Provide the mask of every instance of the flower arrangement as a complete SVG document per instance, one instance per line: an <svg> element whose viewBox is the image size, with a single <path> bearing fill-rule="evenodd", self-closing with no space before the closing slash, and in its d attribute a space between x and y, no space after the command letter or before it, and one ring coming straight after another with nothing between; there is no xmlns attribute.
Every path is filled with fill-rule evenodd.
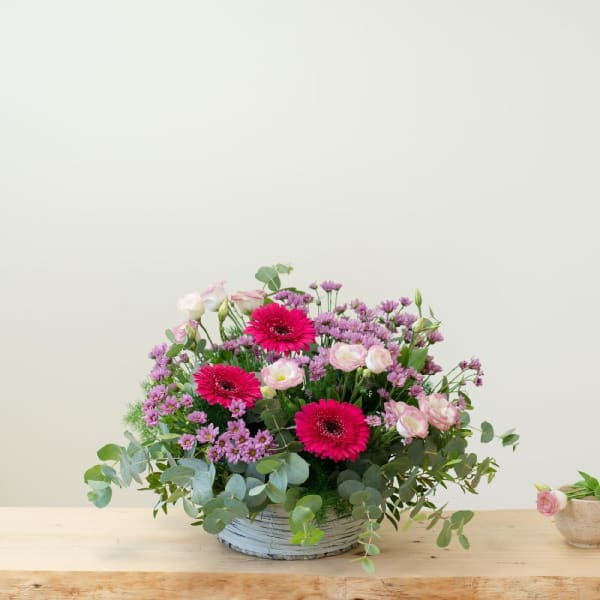
<svg viewBox="0 0 600 600"><path fill-rule="evenodd" d="M537 494L537 509L543 516L553 516L566 508L569 500L588 499L595 499L600 500L600 483L597 479L586 473L579 471L578 472L582 479L569 486L565 486L565 492L561 489L554 489L549 486L542 484L536 484Z"/></svg>
<svg viewBox="0 0 600 600"><path fill-rule="evenodd" d="M483 372L479 359L462 360L445 375L430 352L443 338L436 315L423 316L421 292L412 299L386 300L371 308L360 300L338 303L341 284L330 281L310 284L307 291L282 286L281 277L292 272L290 266L279 264L260 268L256 274L263 288L228 295L221 281L201 293L188 294L179 300L178 308L186 312L186 320L165 332L168 341L153 348L149 356L155 362L144 385L144 399L130 406L126 421L137 433L125 432L127 445L107 444L97 452L102 463L89 468L83 477L91 489L87 498L100 508L110 503L113 484L121 488L135 481L158 496L153 515L180 502L193 523L216 535L236 519L258 516L270 503L282 506L289 515L291 542L303 545L318 544L323 534L318 525L329 510L361 521L362 567L372 572L379 526L385 517L397 528L404 513L405 527L416 521L428 521L428 529L441 522L437 543L447 547L454 532L465 549L470 545L462 529L474 514L464 509L449 516L435 503L434 492L452 483L473 494L482 479L492 480L499 466L492 457L481 459L467 448L469 438L478 433L483 443L498 437L504 446L516 446L519 438L513 429L497 437L489 421L477 428L470 424L471 401L466 386L482 386ZM216 313L212 324L204 319L210 311Z"/></svg>

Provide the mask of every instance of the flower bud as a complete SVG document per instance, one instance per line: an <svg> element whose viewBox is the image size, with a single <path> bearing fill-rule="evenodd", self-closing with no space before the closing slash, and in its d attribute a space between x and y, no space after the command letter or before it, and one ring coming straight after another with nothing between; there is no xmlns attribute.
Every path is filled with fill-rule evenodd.
<svg viewBox="0 0 600 600"><path fill-rule="evenodd" d="M425 326L425 320L422 316L413 324L412 328L413 332L418 333L424 330Z"/></svg>
<svg viewBox="0 0 600 600"><path fill-rule="evenodd" d="M415 292L415 301L414 299L415 305L419 308L420 308L422 303L422 296L420 290L417 288Z"/></svg>
<svg viewBox="0 0 600 600"><path fill-rule="evenodd" d="M223 322L226 318L228 314L229 310L228 305L228 299L226 298L222 303L219 308L217 312L218 318L220 322Z"/></svg>
<svg viewBox="0 0 600 600"><path fill-rule="evenodd" d="M263 396L263 398L268 399L272 399L274 398L276 394L276 390L268 386L261 386L260 390Z"/></svg>

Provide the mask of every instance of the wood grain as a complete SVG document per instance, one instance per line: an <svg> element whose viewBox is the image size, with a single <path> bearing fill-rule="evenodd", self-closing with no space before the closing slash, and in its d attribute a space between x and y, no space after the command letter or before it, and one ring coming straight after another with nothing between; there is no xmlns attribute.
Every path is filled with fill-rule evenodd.
<svg viewBox="0 0 600 600"><path fill-rule="evenodd" d="M154 520L146 509L40 508L0 508L0 598L50 600L66 598L118 599L146 598L259 599L297 600L422 599L487 599L600 600L600 550L581 550L566 545L549 520L532 511L481 511L469 525L470 552L454 547L442 550L435 546L435 534L418 524L403 534L383 526L382 556L377 557L375 575L364 575L351 553L312 561L270 561L233 553L199 528L192 528L184 514L174 514Z"/></svg>

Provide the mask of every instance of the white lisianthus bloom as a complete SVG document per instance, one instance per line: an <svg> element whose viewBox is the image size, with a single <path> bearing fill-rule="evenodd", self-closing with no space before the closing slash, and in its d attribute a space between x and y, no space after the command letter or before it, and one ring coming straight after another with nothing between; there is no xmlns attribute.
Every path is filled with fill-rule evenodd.
<svg viewBox="0 0 600 600"><path fill-rule="evenodd" d="M205 305L201 294L197 292L193 292L183 296L177 301L177 309L188 313L188 318L196 321L201 318L205 311Z"/></svg>
<svg viewBox="0 0 600 600"><path fill-rule="evenodd" d="M268 386L277 390L284 390L301 384L304 380L304 371L292 360L283 358L278 360L274 363L265 367L260 371L264 382Z"/></svg>
<svg viewBox="0 0 600 600"><path fill-rule="evenodd" d="M201 297L207 310L215 312L219 310L219 308L227 298L227 294L223 286L224 280L216 283L211 284L205 291L201 293Z"/></svg>
<svg viewBox="0 0 600 600"><path fill-rule="evenodd" d="M365 366L365 359L367 355L367 349L361 344L349 344L338 342L331 346L329 353L329 363L335 368L345 372L349 372L354 370L361 366Z"/></svg>
<svg viewBox="0 0 600 600"><path fill-rule="evenodd" d="M366 366L371 372L376 374L381 373L393 364L393 360L389 351L380 345L374 345L369 348L365 361Z"/></svg>

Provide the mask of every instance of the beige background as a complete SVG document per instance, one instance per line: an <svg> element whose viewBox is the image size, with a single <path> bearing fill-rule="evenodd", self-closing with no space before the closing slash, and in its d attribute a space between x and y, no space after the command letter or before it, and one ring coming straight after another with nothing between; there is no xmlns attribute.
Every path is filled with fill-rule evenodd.
<svg viewBox="0 0 600 600"><path fill-rule="evenodd" d="M446 340L435 355L445 366L476 353L484 363L487 384L473 395L479 419L487 418L501 429L517 426L524 439L516 455L495 445L486 447L504 467L493 484L474 498L450 492L451 507L529 507L534 501L533 481L562 484L582 469L600 474L597 449L598 397L598 219L600 112L600 4L592 1L424 2L309 1L169 2L120 0L44 2L4 0L0 3L0 294L1 370L0 505L76 505L86 503L81 474L104 442L122 440L121 416L151 364L145 354L180 317L174 304L181 294L226 278L230 292L252 286L254 269L265 262L288 261L296 265L295 284L330 278L345 282L345 299L360 296L369 301L409 294L418 286L443 322ZM131 491L115 494L115 503L152 506L153 497Z"/></svg>

